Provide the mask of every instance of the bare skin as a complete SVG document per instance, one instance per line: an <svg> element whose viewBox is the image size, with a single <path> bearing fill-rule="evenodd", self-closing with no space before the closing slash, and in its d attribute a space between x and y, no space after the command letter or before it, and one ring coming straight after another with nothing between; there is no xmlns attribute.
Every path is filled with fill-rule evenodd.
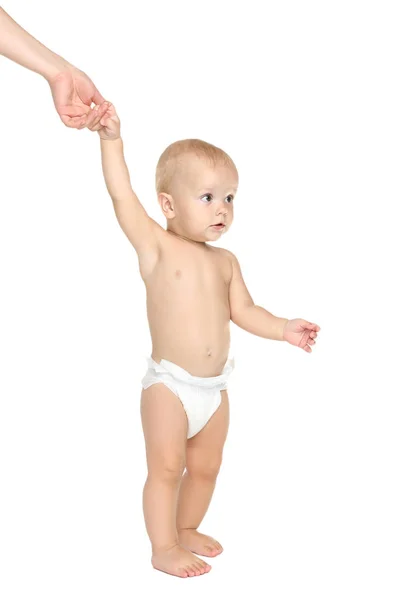
<svg viewBox="0 0 400 600"><path fill-rule="evenodd" d="M144 500L145 519L153 550L152 563L154 567L174 575L189 576L207 573L212 567L194 556L192 552L207 557L217 556L223 549L220 543L212 537L197 531L210 503L221 462L223 446L227 435L229 419L228 393L225 389L221 393L221 404L204 428L194 437L187 439L187 418L181 403L171 391L161 383L142 391L142 420L147 449L148 477L145 487ZM164 230L163 251L149 275L146 262L140 265L147 291L147 304L150 329L153 333L153 357L158 363L162 357L176 363L195 375L211 377L220 373L226 361L229 348L229 325L230 319L228 295L229 279L231 271L229 260L219 249L189 243ZM166 438L162 444L161 434L165 430ZM156 432L153 438L149 432L152 427ZM173 340L180 343L181 347L171 344ZM187 468L182 478L183 464ZM171 441L172 432L178 436ZM160 480L164 481L164 486L159 485ZM162 511L170 506L166 514ZM206 306L214 307L211 312Z"/></svg>
<svg viewBox="0 0 400 600"><path fill-rule="evenodd" d="M176 517L179 488L183 470L186 462L187 417L177 396L162 384L156 384L142 391L141 412L146 448L148 475L143 492L143 507L147 531L152 544L152 564L154 568L179 577L185 577L203 574L212 569L209 565L180 544L176 523Z"/></svg>
<svg viewBox="0 0 400 600"><path fill-rule="evenodd" d="M180 401L161 383L142 391L142 420L147 450L149 475L145 486L144 501L145 520L153 547L152 563L155 568L183 577L207 573L211 568L209 564L195 557L193 553L206 557L216 557L223 549L220 543L212 537L197 530L210 504L222 458L222 450L227 435L229 419L228 395L226 390L221 391L221 404L204 428L192 438L186 439L186 415ZM162 242L157 260L139 259L140 272L146 287L148 319L153 343L152 358L158 362L163 358L178 364L194 375L207 377L220 374L228 356L230 340L229 282L232 272L230 261L222 249L184 239L164 229L159 235ZM154 480L166 479L165 472L174 473L162 490L150 482L154 472L158 473ZM171 432L178 432L178 415L185 427L179 434L179 442L175 450L170 438ZM156 521L163 512L155 503L172 507L162 521L169 526L164 534L162 523ZM157 423L157 415L169 434L168 441L160 448L161 423ZM148 431L151 422L157 433L157 446L153 446ZM169 468L161 465L171 451L175 454L169 457L174 466ZM186 470L182 478L182 458L184 454ZM166 428L167 413L171 418L171 426ZM151 407L158 405L150 417Z"/></svg>
<svg viewBox="0 0 400 600"><path fill-rule="evenodd" d="M230 341L230 315L228 291L231 274L230 262L220 249L205 245L193 244L167 231L162 237L161 251L157 262L148 273L149 264L142 260L141 268L147 292L147 315L153 344L152 357L157 363L163 358L178 364L193 375L208 377L220 374L228 356Z"/></svg>
<svg viewBox="0 0 400 600"><path fill-rule="evenodd" d="M152 358L157 362L166 359L178 365L196 377L212 377L220 374L228 358L230 343L230 321L252 333L267 338L288 341L311 353L310 344L314 344L318 326L300 319L292 320L276 317L261 307L255 305L245 285L237 259L229 250L210 246L231 226L233 219L233 201L238 185L237 168L222 161L212 165L191 151L181 156L168 192L159 193L158 200L167 224L167 230L150 218L131 187L129 174L124 158L119 119L113 106L99 107L103 115L90 129L100 132L103 173L119 224L137 252L140 274L146 288L147 314L152 341ZM201 575L210 571L210 565L194 554L212 558L222 552L222 545L212 537L198 531L211 500L220 466L229 423L229 402L227 390L221 391L221 403L204 427L192 438L187 439L188 423L185 411L179 398L161 382L141 391L141 415L146 448L148 475L143 492L143 508L146 527L152 546L152 564L154 568L179 577ZM220 231L213 226L222 222L225 227Z"/></svg>
<svg viewBox="0 0 400 600"><path fill-rule="evenodd" d="M56 110L64 124L68 127L81 129L87 127L91 129L97 126L106 109L104 98L87 75L39 42L17 23L0 6L0 54L32 71L39 73L47 80L50 86ZM102 103L102 108L96 111L91 108L92 103Z"/></svg>
<svg viewBox="0 0 400 600"><path fill-rule="evenodd" d="M215 486L222 460L224 444L227 436L229 424L229 402L227 390L222 390L221 395L221 404L217 410L205 426L198 434L187 440L186 451L186 471L182 479L178 498L177 515L176 519L179 539L181 545L202 556L213 557L221 553L223 549L220 543L213 538L197 531L205 515L210 503Z"/></svg>

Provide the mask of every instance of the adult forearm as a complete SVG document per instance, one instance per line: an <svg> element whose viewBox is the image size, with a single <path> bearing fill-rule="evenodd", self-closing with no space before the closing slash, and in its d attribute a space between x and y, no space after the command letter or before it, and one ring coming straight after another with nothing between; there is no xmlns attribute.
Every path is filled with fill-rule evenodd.
<svg viewBox="0 0 400 600"><path fill-rule="evenodd" d="M283 329L288 320L288 319L275 316L262 307L257 305L253 305L244 309L243 309L240 315L236 316L233 322L241 328L257 336L279 341L283 341Z"/></svg>
<svg viewBox="0 0 400 600"><path fill-rule="evenodd" d="M64 59L51 51L32 36L17 23L0 7L0 53L11 60L31 70L40 74L48 80L55 76L70 64Z"/></svg>
<svg viewBox="0 0 400 600"><path fill-rule="evenodd" d="M132 188L128 169L125 160L123 150L123 142L121 138L114 140L107 140L101 139L101 154L103 174L108 191L112 198L124 197L132 193Z"/></svg>

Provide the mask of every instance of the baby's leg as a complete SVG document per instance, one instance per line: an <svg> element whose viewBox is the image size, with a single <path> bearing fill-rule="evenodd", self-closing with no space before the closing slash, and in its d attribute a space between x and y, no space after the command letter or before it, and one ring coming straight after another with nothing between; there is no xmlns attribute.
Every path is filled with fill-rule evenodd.
<svg viewBox="0 0 400 600"><path fill-rule="evenodd" d="M185 452L187 437L187 417L179 398L163 384L155 384L142 391L141 404L141 415L146 447L148 474L143 493L143 506L146 528L152 544L152 561L153 567L174 575L184 577L203 574L212 568L188 550L180 547L176 527L176 511L178 491L185 462Z"/></svg>
<svg viewBox="0 0 400 600"><path fill-rule="evenodd" d="M223 448L227 435L229 423L229 403L227 391L221 390L221 404L205 426L199 433L187 440L186 459L186 471L182 479L178 500L177 525L180 543L191 551L204 556L215 556L223 551L222 546L214 539L198 532L197 530L207 511L215 486L216 480L222 460Z"/></svg>

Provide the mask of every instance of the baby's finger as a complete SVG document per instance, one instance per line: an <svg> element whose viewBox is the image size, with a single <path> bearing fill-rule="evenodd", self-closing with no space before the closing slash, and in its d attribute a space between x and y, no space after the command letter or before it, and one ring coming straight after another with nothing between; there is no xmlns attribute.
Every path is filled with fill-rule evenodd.
<svg viewBox="0 0 400 600"><path fill-rule="evenodd" d="M96 124L95 124L91 127L89 128L91 132L92 131L97 131L103 128L104 127L100 124L102 123L98 123Z"/></svg>
<svg viewBox="0 0 400 600"><path fill-rule="evenodd" d="M95 123L99 121L98 114L98 107L94 107L96 108L93 108L87 118L85 126L86 127L90 129Z"/></svg>
<svg viewBox="0 0 400 600"><path fill-rule="evenodd" d="M101 118L106 114L108 108L108 104L109 103L105 102L100 106L96 106L92 111L91 118L89 122L87 123L87 127L92 130L94 126L97 126L100 122Z"/></svg>
<svg viewBox="0 0 400 600"><path fill-rule="evenodd" d="M98 116L94 124L94 125L98 126L96 129L96 130L100 128L102 126L100 123L102 118L106 116L108 109L108 104L106 101L98 110Z"/></svg>
<svg viewBox="0 0 400 600"><path fill-rule="evenodd" d="M303 333L299 343L299 347L304 349L310 338L310 334L308 330L305 330Z"/></svg>

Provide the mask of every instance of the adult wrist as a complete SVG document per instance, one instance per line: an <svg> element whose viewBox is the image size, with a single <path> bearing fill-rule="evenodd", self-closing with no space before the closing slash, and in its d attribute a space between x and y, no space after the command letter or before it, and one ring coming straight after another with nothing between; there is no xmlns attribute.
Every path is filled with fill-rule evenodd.
<svg viewBox="0 0 400 600"><path fill-rule="evenodd" d="M62 74L70 70L75 69L75 67L63 58L56 54L51 52L47 57L41 74L49 83L55 79Z"/></svg>

